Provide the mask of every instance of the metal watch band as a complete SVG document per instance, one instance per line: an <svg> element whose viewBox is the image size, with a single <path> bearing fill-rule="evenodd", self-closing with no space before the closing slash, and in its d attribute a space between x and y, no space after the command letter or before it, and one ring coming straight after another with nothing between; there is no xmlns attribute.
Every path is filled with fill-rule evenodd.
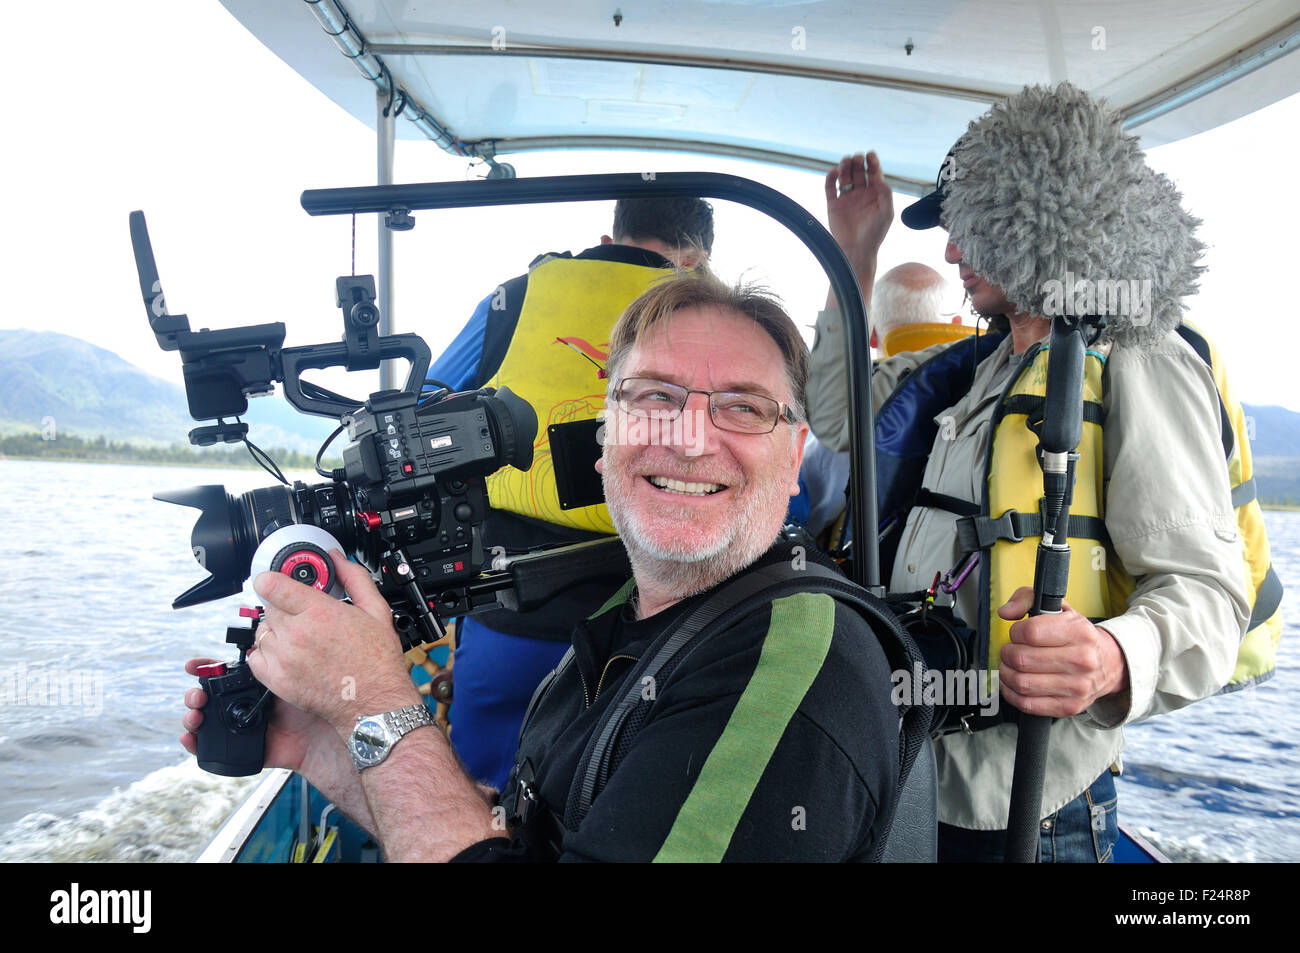
<svg viewBox="0 0 1300 953"><path fill-rule="evenodd" d="M424 703L418 703L398 710L385 713L384 718L391 729L400 737L417 727L434 724L434 718Z"/></svg>

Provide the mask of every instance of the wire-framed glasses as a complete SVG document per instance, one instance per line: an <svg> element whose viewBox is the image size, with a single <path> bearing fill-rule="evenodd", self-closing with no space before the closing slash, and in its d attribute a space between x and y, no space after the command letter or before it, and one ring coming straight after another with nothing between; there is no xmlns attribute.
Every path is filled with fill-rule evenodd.
<svg viewBox="0 0 1300 953"><path fill-rule="evenodd" d="M621 411L633 416L663 420L674 420L680 415L690 394L696 393L708 396L710 416L714 425L720 429L739 433L764 434L772 432L781 420L794 424L796 417L789 406L770 397L750 393L721 391L713 392L687 388L660 380L641 378L624 378L617 383L613 391L614 399Z"/></svg>

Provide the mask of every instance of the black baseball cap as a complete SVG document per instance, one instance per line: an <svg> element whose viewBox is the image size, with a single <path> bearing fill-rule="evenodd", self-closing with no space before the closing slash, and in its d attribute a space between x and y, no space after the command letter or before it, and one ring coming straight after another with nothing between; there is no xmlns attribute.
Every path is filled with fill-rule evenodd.
<svg viewBox="0 0 1300 953"><path fill-rule="evenodd" d="M935 190L905 208L901 214L901 219L906 226L913 229L922 230L933 228L941 225L940 214L943 201L946 197L948 184L952 179L955 166L955 152L961 143L960 138L948 153L936 177Z"/></svg>

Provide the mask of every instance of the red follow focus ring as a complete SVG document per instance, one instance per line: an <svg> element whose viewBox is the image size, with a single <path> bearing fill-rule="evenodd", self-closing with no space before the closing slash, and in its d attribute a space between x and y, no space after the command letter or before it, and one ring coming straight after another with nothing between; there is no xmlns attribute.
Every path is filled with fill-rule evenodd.
<svg viewBox="0 0 1300 953"><path fill-rule="evenodd" d="M280 552L272 563L272 570L282 573L319 591L327 592L333 584L333 566L327 555L314 547L298 544Z"/></svg>

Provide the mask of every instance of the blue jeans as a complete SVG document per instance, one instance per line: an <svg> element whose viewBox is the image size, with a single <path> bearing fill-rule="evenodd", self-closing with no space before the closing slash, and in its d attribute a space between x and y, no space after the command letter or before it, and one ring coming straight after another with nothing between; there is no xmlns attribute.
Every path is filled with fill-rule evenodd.
<svg viewBox="0 0 1300 953"><path fill-rule="evenodd" d="M1040 822L1039 863L1108 863L1112 861L1113 849L1118 836L1117 799L1113 778L1107 770L1081 795ZM1005 852L1006 830L985 831L965 829L939 824L938 859L940 863L967 863L1002 862Z"/></svg>

